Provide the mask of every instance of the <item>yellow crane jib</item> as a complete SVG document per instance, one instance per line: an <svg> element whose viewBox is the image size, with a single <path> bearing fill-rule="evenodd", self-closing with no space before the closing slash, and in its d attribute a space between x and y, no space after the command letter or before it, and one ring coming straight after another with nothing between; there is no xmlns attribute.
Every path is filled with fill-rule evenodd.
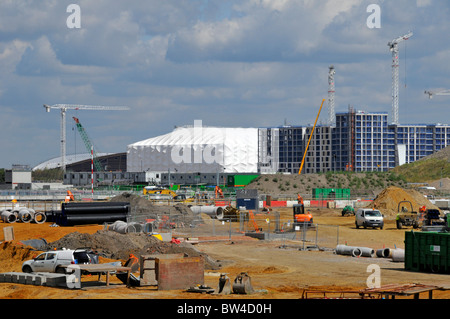
<svg viewBox="0 0 450 319"><path fill-rule="evenodd" d="M311 132L303 157L299 171L299 175L301 174L306 156L311 140L314 133L315 128L319 117L324 103L325 101L325 99L323 99L318 113L316 118L315 123Z"/></svg>

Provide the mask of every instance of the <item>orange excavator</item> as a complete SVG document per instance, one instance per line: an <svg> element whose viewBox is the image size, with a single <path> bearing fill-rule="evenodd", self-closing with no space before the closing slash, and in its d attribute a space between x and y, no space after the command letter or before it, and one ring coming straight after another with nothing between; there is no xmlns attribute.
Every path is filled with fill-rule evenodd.
<svg viewBox="0 0 450 319"><path fill-rule="evenodd" d="M299 226L303 226L303 225L307 226L311 226L313 223L313 217L311 213L309 212L305 213L304 202L303 204L303 200L300 196L298 203L293 205L293 209L294 227Z"/></svg>

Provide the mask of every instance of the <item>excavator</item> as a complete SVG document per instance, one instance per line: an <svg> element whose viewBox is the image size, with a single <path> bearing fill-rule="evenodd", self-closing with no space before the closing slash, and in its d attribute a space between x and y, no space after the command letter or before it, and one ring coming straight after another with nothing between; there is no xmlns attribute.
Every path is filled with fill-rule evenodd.
<svg viewBox="0 0 450 319"><path fill-rule="evenodd" d="M297 226L312 226L313 222L313 217L311 213L309 212L305 213L305 209L304 206L303 201L299 202L299 204L294 204L293 207L294 229Z"/></svg>

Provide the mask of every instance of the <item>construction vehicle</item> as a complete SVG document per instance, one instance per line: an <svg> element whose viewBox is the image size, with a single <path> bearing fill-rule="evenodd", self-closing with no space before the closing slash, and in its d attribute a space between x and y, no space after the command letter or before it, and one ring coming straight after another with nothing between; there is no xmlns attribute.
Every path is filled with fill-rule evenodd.
<svg viewBox="0 0 450 319"><path fill-rule="evenodd" d="M303 204L294 204L293 207L294 229L297 226L312 226L313 222L313 217L311 213L309 212L305 213L305 209Z"/></svg>
<svg viewBox="0 0 450 319"><path fill-rule="evenodd" d="M195 199L193 198L187 198L185 194L178 194L175 192L169 189L161 188L155 188L151 186L145 186L143 190L143 194L146 195L150 195L150 198L157 196L159 200L160 199L163 199L168 198L166 199L180 200L186 202L191 202Z"/></svg>
<svg viewBox="0 0 450 319"><path fill-rule="evenodd" d="M354 206L348 205L344 207L342 211L342 216L355 215L355 211L353 207Z"/></svg>
<svg viewBox="0 0 450 319"><path fill-rule="evenodd" d="M405 201L400 201L398 205L398 213L396 217L396 223L397 229L401 229L404 227L402 226L417 228L419 227L419 217L418 213L413 210L413 206L411 202L409 201L403 200ZM409 204L410 209L403 204Z"/></svg>
<svg viewBox="0 0 450 319"><path fill-rule="evenodd" d="M443 217L440 216L440 211L437 209L428 209L424 206L420 208L423 215L422 231L431 231L444 232L450 230L449 214L444 213Z"/></svg>

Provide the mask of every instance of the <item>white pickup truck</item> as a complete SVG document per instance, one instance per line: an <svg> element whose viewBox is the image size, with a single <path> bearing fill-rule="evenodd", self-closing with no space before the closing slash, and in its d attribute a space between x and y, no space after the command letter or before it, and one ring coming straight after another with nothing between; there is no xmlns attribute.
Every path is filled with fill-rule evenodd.
<svg viewBox="0 0 450 319"><path fill-rule="evenodd" d="M72 264L98 264L98 255L86 249L77 249L73 250L67 249L58 250L43 252L33 259L25 261L22 266L22 271L26 273L37 272L48 272L65 273L66 267Z"/></svg>

